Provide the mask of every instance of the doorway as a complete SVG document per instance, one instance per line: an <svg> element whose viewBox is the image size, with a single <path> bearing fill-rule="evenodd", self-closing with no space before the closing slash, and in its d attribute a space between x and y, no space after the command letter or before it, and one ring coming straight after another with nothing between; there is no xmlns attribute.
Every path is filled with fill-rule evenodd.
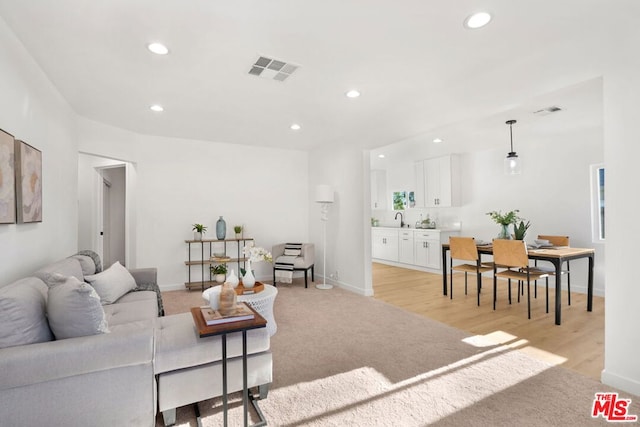
<svg viewBox="0 0 640 427"><path fill-rule="evenodd" d="M126 265L125 225L126 211L126 173L124 164L119 166L100 169L103 181L102 214L102 235L103 262L105 266L109 266L118 261L124 266Z"/></svg>
<svg viewBox="0 0 640 427"><path fill-rule="evenodd" d="M105 268L117 261L129 268L135 268L135 234L131 231L135 229L135 213L132 209L135 205L135 194L136 174L135 165L128 161L113 159L86 153L80 153L78 163L78 250L88 249L97 253L100 257Z"/></svg>

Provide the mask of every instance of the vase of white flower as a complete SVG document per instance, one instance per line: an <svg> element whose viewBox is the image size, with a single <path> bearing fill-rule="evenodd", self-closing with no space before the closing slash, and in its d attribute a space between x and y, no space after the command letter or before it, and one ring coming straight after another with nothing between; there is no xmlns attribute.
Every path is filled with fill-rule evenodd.
<svg viewBox="0 0 640 427"><path fill-rule="evenodd" d="M255 277L253 274L251 267L251 259L246 260L246 270L244 276L243 274L242 283L244 288L253 288L255 284Z"/></svg>
<svg viewBox="0 0 640 427"><path fill-rule="evenodd" d="M253 242L245 246L243 250L244 255L247 257L245 268L245 270L242 281L245 288L252 288L255 284L255 277L252 270L251 266L251 262L267 261L270 262L272 261L272 257L271 253L267 251L263 248L255 247Z"/></svg>

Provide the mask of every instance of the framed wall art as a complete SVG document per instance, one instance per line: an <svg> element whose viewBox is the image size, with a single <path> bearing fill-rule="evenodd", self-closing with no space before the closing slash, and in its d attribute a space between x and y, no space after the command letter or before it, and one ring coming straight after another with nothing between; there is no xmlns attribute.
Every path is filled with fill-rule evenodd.
<svg viewBox="0 0 640 427"><path fill-rule="evenodd" d="M0 224L12 224L16 222L16 205L15 182L15 148L14 137L10 134L0 129Z"/></svg>
<svg viewBox="0 0 640 427"><path fill-rule="evenodd" d="M42 222L42 155L41 151L36 149L23 141L15 140L16 193L17 217L18 223Z"/></svg>

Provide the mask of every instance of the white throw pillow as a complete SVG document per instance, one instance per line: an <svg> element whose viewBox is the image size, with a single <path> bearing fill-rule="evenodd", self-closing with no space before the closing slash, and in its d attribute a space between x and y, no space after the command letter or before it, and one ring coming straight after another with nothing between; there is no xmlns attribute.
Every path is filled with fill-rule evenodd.
<svg viewBox="0 0 640 427"><path fill-rule="evenodd" d="M85 280L90 283L97 292L103 304L112 304L121 297L135 288L136 284L135 280L131 273L117 261L112 266L100 273L83 277Z"/></svg>
<svg viewBox="0 0 640 427"><path fill-rule="evenodd" d="M100 334L109 332L105 314L101 304L99 294L88 284L80 281L75 277L71 276L67 277L55 273L49 280L49 286L47 304L47 315L50 327L56 339L62 339Z"/></svg>

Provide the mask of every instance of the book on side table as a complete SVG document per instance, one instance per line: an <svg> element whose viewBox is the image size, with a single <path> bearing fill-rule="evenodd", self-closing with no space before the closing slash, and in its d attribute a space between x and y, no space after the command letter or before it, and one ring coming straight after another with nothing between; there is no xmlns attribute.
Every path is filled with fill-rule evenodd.
<svg viewBox="0 0 640 427"><path fill-rule="evenodd" d="M243 303L238 303L235 308L231 313L225 315L221 314L219 310L215 310L210 307L204 306L200 308L206 325L213 325L254 319L254 313Z"/></svg>

